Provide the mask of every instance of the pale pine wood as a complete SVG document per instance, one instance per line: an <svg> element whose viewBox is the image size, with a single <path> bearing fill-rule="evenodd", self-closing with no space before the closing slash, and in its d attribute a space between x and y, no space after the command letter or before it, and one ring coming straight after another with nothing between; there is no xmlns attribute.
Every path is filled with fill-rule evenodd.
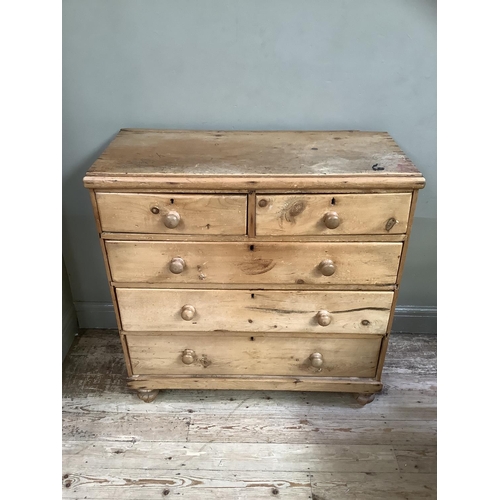
<svg viewBox="0 0 500 500"><path fill-rule="evenodd" d="M256 194L254 191L250 191L248 195L247 208L248 219L247 224L247 233L250 238L255 238L256 234Z"/></svg>
<svg viewBox="0 0 500 500"><path fill-rule="evenodd" d="M410 446L435 446L437 434L435 421L414 421L408 422L403 420L377 421L366 419L332 421L319 418L306 418L298 419L286 414L282 416L277 415L270 419L264 419L258 415L254 417L244 415L226 418L222 427L220 416L198 415L193 412L189 429L189 440L196 442L231 442L252 443L258 438L259 442L277 443L332 444L384 444L400 445L406 448ZM161 415L154 421L150 416L146 416L144 427L137 422L136 427L141 429L141 435L151 436L153 440L158 438L157 429L161 421ZM89 429L97 425L96 420L92 421L87 417L79 423L75 414L71 419L83 435L89 435ZM121 424L125 420L131 420L136 416L126 419L122 414L115 420ZM103 432L111 426L110 422L105 424ZM401 463L407 457L401 455ZM151 432L147 428L148 422L151 426Z"/></svg>
<svg viewBox="0 0 500 500"><path fill-rule="evenodd" d="M131 373L132 375L132 368L131 364L129 351L126 336L121 334L120 335L120 339L127 368L127 371L130 377ZM120 326L121 324L121 317L120 319Z"/></svg>
<svg viewBox="0 0 500 500"><path fill-rule="evenodd" d="M147 457L148 470L176 470L201 467L222 471L304 471L306 462L311 469L320 472L398 472L398 466L392 447L388 445L341 445L313 444L304 446L303 444L248 443L243 446L239 443L205 443L185 442L168 444L151 441L134 442L108 441L67 441L63 442L63 457L67 470L75 469L77 465L86 459L94 468L111 469L143 469L145 457Z"/></svg>
<svg viewBox="0 0 500 500"><path fill-rule="evenodd" d="M437 499L436 474L428 474L417 477L411 474L387 473L364 474L348 472L339 474L335 473L315 473L311 475L312 495L312 500L375 500L402 499Z"/></svg>
<svg viewBox="0 0 500 500"><path fill-rule="evenodd" d="M386 354L388 348L389 340L395 313L399 291L399 286L398 286L394 293L390 316L387 327L387 334L382 343L377 370L377 380L381 380L382 373ZM409 244L409 239L411 232L418 196L418 192L416 189L413 193L410 209L409 218L409 223L407 233L407 237L403 244L402 252L396 280L396 284L400 285L401 280Z"/></svg>
<svg viewBox="0 0 500 500"><path fill-rule="evenodd" d="M103 231L114 232L205 235L246 235L246 195L219 195L151 194L98 192L96 195ZM168 228L164 223L164 218L170 211L176 211L180 216L180 222L176 228Z"/></svg>
<svg viewBox="0 0 500 500"><path fill-rule="evenodd" d="M103 232L101 237L105 240L172 241L191 241L195 242L206 241L218 241L239 242L246 241L250 242L253 238L246 236L221 236L213 235L209 237L201 235L179 235L171 234L165 235L161 234L117 233ZM258 241L288 241L293 242L312 241L325 242L324 236L296 236L280 235L279 237L273 236L259 236ZM401 242L406 240L406 234L386 234L384 235L371 235L368 241L377 242ZM333 234L327 240L331 242L367 242L367 235L337 235Z"/></svg>
<svg viewBox="0 0 500 500"><path fill-rule="evenodd" d="M109 263L109 259L107 253L107 249L103 239L99 237L99 242L104 262L107 279L114 310L116 320L118 328L122 329L121 317L119 312L115 288L111 282L111 273ZM89 192L90 196L97 228L100 236L101 236L102 227L96 192L92 188ZM132 375L132 369L129 356L127 343L125 338L122 335L120 338L121 342L128 375Z"/></svg>
<svg viewBox="0 0 500 500"><path fill-rule="evenodd" d="M409 223L407 231L407 236L404 242L403 247L400 264L399 266L397 280L396 279L397 284L400 284L403 273L406 256L409 246L409 241L413 224L418 198L419 190L414 190L413 192L411 206L410 205Z"/></svg>
<svg viewBox="0 0 500 500"><path fill-rule="evenodd" d="M111 284L111 273L109 265L109 260L107 254L107 250L104 242L102 238L99 238L99 241L104 261L106 274L108 281L110 292L111 297L113 302L115 314L116 319L118 328L121 328L121 321L120 316L118 310L114 288ZM94 214L94 217L97 229L100 235L102 229L99 210L96 198L96 194L94 190L89 190L89 193Z"/></svg>
<svg viewBox="0 0 500 500"><path fill-rule="evenodd" d="M208 331L285 332L283 331L326 333L363 333L384 334L387 327L393 292L267 291L176 289L128 289L116 288L120 309L123 329L127 331ZM327 326L319 326L317 315L320 310L327 310L332 322ZM186 321L182 316L184 306L190 306L190 319Z"/></svg>
<svg viewBox="0 0 500 500"><path fill-rule="evenodd" d="M281 376L215 376L210 377L178 376L132 375L128 380L128 387L136 390L145 389L185 389L208 390L214 389L221 390L246 390L293 391L347 392L351 393L378 392L382 390L381 382L368 378L347 377Z"/></svg>
<svg viewBox="0 0 500 500"><path fill-rule="evenodd" d="M411 199L411 193L398 194L333 194L269 195L257 195L256 212L256 222L257 236L268 235L322 235L326 237L342 234L402 234L406 232ZM325 214L332 212L338 214L340 225L334 229L329 229L323 221ZM386 227L387 223L392 217L397 221L389 231Z"/></svg>
<svg viewBox="0 0 500 500"><path fill-rule="evenodd" d="M269 337L286 343L378 341L375 381L371 375L358 380L307 375L307 390L354 390L362 403L371 401L373 393L381 390L380 378L386 352L416 200L416 190L425 186L425 180L387 133L359 132L269 132L122 130L88 172L83 184L98 190L95 214L119 326L125 361L131 374L129 339L184 341L195 332L199 343L220 343L232 331L231 342L242 343L246 331L258 344ZM305 382L301 378L271 377L275 371L250 373L245 366L236 385L234 378L216 374L210 379L205 376L132 378L128 386L137 388L142 399L152 401L160 388L175 387L238 388L282 389ZM350 300L333 306L315 300L331 292L343 297L355 292L364 299L351 306ZM392 301L391 306L357 305L384 290ZM323 370L323 353L314 351L307 359L310 369ZM186 366L194 366L200 359L193 350L186 348L180 356ZM291 302L292 290L302 303L300 308ZM274 358L279 366L288 362L273 351ZM249 366L263 364L260 352ZM124 300L117 302L116 287L123 291ZM255 295L262 295L256 308ZM248 294L254 298L248 306Z"/></svg>
<svg viewBox="0 0 500 500"><path fill-rule="evenodd" d="M395 445L394 449L400 471L406 473L416 474L435 473L437 466L437 451L436 442L431 444L419 443L415 445L407 445L399 444Z"/></svg>
<svg viewBox="0 0 500 500"><path fill-rule="evenodd" d="M401 243L298 243L260 242L256 240L248 243L223 243L207 242L203 243L106 241L106 245L113 281L117 282L210 283L218 284L233 283L274 283L293 284L300 280L298 284L391 284L395 282L402 247ZM186 263L186 270L180 274L173 274L168 269L169 261L180 256ZM323 259L331 259L337 268L333 276L323 276L318 268Z"/></svg>
<svg viewBox="0 0 500 500"><path fill-rule="evenodd" d="M148 500L167 497L193 500L222 499L237 499L268 500L274 496L294 500L305 500L311 496L311 487L309 474L305 472L233 471L229 472L216 470L205 471L197 470L186 470L186 467L170 470L146 470L98 468L87 465L77 472L63 475L63 497L70 499L96 499Z"/></svg>
<svg viewBox="0 0 500 500"><path fill-rule="evenodd" d="M156 190L160 192L177 192L184 193L188 191L217 192L221 190L221 184L225 186L224 192L244 192L257 189L261 192L301 192L305 190L344 192L352 192L357 190L361 192L372 191L408 191L425 188L425 179L421 176L413 176L401 177L378 173L375 177L348 175L321 176L316 177L282 176L268 177L259 175L254 177L246 176L237 177L221 176L202 177L198 176L183 177L167 176L125 176L109 175L105 176L93 175L84 176L84 186L91 189L130 191L144 192L146 190Z"/></svg>
<svg viewBox="0 0 500 500"><path fill-rule="evenodd" d="M214 389L214 380L209 387L210 379L197 379L198 384L184 378L157 379L149 377L154 383L168 385L167 381L172 383L191 382L191 388L196 391L187 390L187 384L175 388L184 390L162 390L153 404L145 405L138 399L135 392L128 389L124 382L126 376L124 367L122 376L91 373L66 374L64 388L64 412L85 415L96 412L100 416L111 418L111 414L149 415L153 413L159 414L162 419L189 417L217 418L221 421L231 417L245 419L258 418L270 423L274 419L286 416L295 419L295 424L299 425L301 420L318 420L323 427L343 421L369 420L380 428L390 421L402 421L407 423L409 429L414 428L417 422L427 422L435 428L437 411L436 404L436 391L426 390L426 385L435 383L435 376L420 378L415 384L413 376L391 376L384 373L384 390L371 404L361 408L351 394L354 382L350 385L337 379L322 379L326 390L315 392L288 389L280 391L275 389L281 381L283 386L298 387L288 378L274 378L274 387L268 377L263 393L256 377L252 382L256 385L244 390L234 388L242 378L223 378L225 386L216 388L224 390L209 390L199 393L198 389ZM336 392L336 386L343 386L347 389L343 392ZM370 390L381 386L380 382L369 385ZM414 388L399 387L406 382ZM176 438L165 435L162 441ZM142 376L134 384L140 386ZM308 380L301 379L307 387ZM328 386L324 381L333 380ZM283 431L284 440L288 433ZM99 434L99 428L93 432ZM327 392L334 387L334 392ZM409 449L402 445L403 450Z"/></svg>
<svg viewBox="0 0 500 500"><path fill-rule="evenodd" d="M181 469L177 470L125 470L93 468L87 466L80 471L63 476L63 497L70 499L102 499L145 500L172 495L176 498L194 500L203 500L216 498L266 500L275 496L292 500L325 499L354 500L424 498L436 498L436 474L422 474L418 476L398 473L359 473L345 472L308 474L295 472L273 472L265 471L253 472L233 471L229 474L224 471L206 471Z"/></svg>
<svg viewBox="0 0 500 500"><path fill-rule="evenodd" d="M388 347L390 333L386 333L386 334L382 340L381 345L381 346L377 368L377 379L381 381L381 375L384 363L385 357ZM393 309L391 312L391 317L393 317L394 313L394 300L393 303Z"/></svg>
<svg viewBox="0 0 500 500"><path fill-rule="evenodd" d="M306 291L310 290L339 291L393 291L397 288L395 284L390 284L382 285L376 284L360 285L356 284L352 285L340 284L287 284L263 283L259 285L255 284L251 286L251 290L299 290ZM171 289L191 289L195 286L198 289L214 289L214 285L210 283L197 283L196 285L188 283L147 283L141 282L140 284L132 282L112 282L112 285L119 288L143 288L162 289L166 288ZM249 288L248 284L234 284L228 284L220 285L216 288L227 290L239 290L243 289L248 290Z"/></svg>
<svg viewBox="0 0 500 500"><path fill-rule="evenodd" d="M136 441L151 441L168 442L169 438L176 442L187 440L191 418L179 415L165 419L165 415L160 415L156 413L148 414L140 414L133 412L96 412L92 411L85 413L65 411L62 416L63 439L86 441L98 439L104 441L120 439L125 442Z"/></svg>
<svg viewBox="0 0 500 500"><path fill-rule="evenodd" d="M151 175L246 176L250 175L271 177L276 175L303 176L319 176L340 174L373 176L377 174L400 176L422 175L386 132L338 131L209 131L122 129L90 169L88 175L94 176L112 173L116 175ZM383 170L374 171L372 167L376 164Z"/></svg>
<svg viewBox="0 0 500 500"><path fill-rule="evenodd" d="M226 330L222 331L198 331L194 332L190 330L191 333L195 333L197 337L206 337L213 338L214 334L219 334L223 335L227 333L235 337L243 337L247 338L250 335L255 337L266 337L271 332L262 332L250 331L246 332L238 331L232 331L230 332ZM290 341L296 338L317 338L318 332L276 332L274 329L272 332L273 336L280 337L284 340ZM358 333L328 333L328 338L357 339L370 339L376 336L382 339L382 335ZM130 331L122 332L122 335L149 336L161 336L165 334L165 331L146 331ZM169 336L177 336L184 337L186 332L184 331L170 330L167 332Z"/></svg>
<svg viewBox="0 0 500 500"><path fill-rule="evenodd" d="M373 444L402 446L406 452L399 454L398 463L408 472L415 472L414 464L420 459L426 458L423 451L436 443L436 421L377 420L363 419L361 415L352 421L344 420L335 421L319 417L298 418L288 414L281 415L275 414L266 418L253 412L249 415L242 413L224 417L224 424L221 426L221 415L201 414L193 410L185 415L173 415L167 419L164 413L150 412L141 414L121 411L117 412L76 412L66 411L63 415L63 439L78 440L100 440L105 441L118 437L123 441L137 441L177 442L189 439L193 442L229 442L252 443L256 442L277 443L330 444ZM417 447L412 451L407 451L410 446Z"/></svg>
<svg viewBox="0 0 500 500"><path fill-rule="evenodd" d="M137 391L137 396L143 401L147 403L151 403L155 400L159 393L160 392L156 389L141 389Z"/></svg>
<svg viewBox="0 0 500 500"><path fill-rule="evenodd" d="M355 395L355 398L358 403L362 405L365 405L373 401L375 396L374 394L369 392L370 393L360 393Z"/></svg>
<svg viewBox="0 0 500 500"><path fill-rule="evenodd" d="M209 338L187 333L183 336L143 336L127 335L127 341L134 374L149 375L269 375L325 376L334 377L374 377L380 344L380 338L364 339L359 340L323 337L309 338L295 338L292 343L282 338L269 335L262 337L235 337L230 334ZM324 362L321 368L312 367L309 356L316 351L322 354ZM194 351L194 363L186 365L182 362L182 353L187 349Z"/></svg>
<svg viewBox="0 0 500 500"><path fill-rule="evenodd" d="M198 500L210 498L266 500L274 496L291 500L324 500L328 499L351 500L391 499L436 498L436 474L422 474L418 476L393 472L361 473L344 472L326 473L273 472L265 471L253 472L233 471L229 474L224 471L207 471L179 469L162 471L158 470L105 469L85 466L81 471L69 474L63 478L63 498L74 499L104 499L143 500L170 495L183 499Z"/></svg>
<svg viewBox="0 0 500 500"><path fill-rule="evenodd" d="M92 189L88 189L91 202L94 218L94 220L98 234L101 235L102 231L100 216L97 203L96 195L96 191Z"/></svg>

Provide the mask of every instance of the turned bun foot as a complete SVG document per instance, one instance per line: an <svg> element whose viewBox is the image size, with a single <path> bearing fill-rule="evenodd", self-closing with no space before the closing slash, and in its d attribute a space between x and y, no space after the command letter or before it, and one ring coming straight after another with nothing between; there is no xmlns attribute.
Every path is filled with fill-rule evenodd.
<svg viewBox="0 0 500 500"><path fill-rule="evenodd" d="M138 391L137 389L137 394L140 399L147 403L153 402L156 398L159 392L159 390L145 390L139 389Z"/></svg>
<svg viewBox="0 0 500 500"><path fill-rule="evenodd" d="M372 402L375 398L375 394L373 393L358 393L360 394L355 394L355 398L359 404L364 406L365 405Z"/></svg>

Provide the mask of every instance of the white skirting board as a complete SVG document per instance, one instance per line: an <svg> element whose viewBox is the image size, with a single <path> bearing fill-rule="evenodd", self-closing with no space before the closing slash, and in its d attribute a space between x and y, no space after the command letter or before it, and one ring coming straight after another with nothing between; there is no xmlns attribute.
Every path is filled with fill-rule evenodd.
<svg viewBox="0 0 500 500"><path fill-rule="evenodd" d="M403 333L437 334L437 307L415 306L400 306L396 308L392 329L392 332Z"/></svg>

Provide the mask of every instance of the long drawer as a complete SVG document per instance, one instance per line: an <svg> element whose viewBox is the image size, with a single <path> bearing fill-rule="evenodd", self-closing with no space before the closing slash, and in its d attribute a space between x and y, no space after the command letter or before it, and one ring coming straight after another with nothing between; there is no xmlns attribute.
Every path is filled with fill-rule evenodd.
<svg viewBox="0 0 500 500"><path fill-rule="evenodd" d="M106 247L113 281L119 283L129 282L138 283L173 283L196 284L202 283L225 284L376 284L395 284L402 248L402 243L384 242L329 243L315 242L259 242L249 243L223 242L175 242L119 241L107 240Z"/></svg>
<svg viewBox="0 0 500 500"><path fill-rule="evenodd" d="M122 326L125 331L215 331L281 332L354 333L382 334L386 332L394 292L316 291L275 291L184 289L141 289L117 288L116 292L121 316Z"/></svg>
<svg viewBox="0 0 500 500"><path fill-rule="evenodd" d="M97 193L96 197L103 231L114 232L148 233L196 235L246 235L246 203L247 197L243 195L169 194L115 193Z"/></svg>
<svg viewBox="0 0 500 500"><path fill-rule="evenodd" d="M381 336L365 339L334 339L322 336L312 337L287 338L282 336L202 336L193 334L175 335L138 335L128 334L126 338L131 361L133 374L170 375L260 375L333 376L374 377L376 371L381 341Z"/></svg>
<svg viewBox="0 0 500 500"><path fill-rule="evenodd" d="M412 193L400 193L392 194L314 194L284 195L257 195L256 212L256 235L307 235L328 236L338 234L401 234L406 232Z"/></svg>

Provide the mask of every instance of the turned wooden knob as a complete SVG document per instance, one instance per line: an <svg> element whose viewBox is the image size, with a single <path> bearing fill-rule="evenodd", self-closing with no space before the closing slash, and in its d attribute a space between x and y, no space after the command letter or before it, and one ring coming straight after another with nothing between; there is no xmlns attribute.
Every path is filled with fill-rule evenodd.
<svg viewBox="0 0 500 500"><path fill-rule="evenodd" d="M175 274L179 274L183 272L185 265L185 263L183 259L179 257L175 257L170 261L169 268L171 272Z"/></svg>
<svg viewBox="0 0 500 500"><path fill-rule="evenodd" d="M335 229L339 226L340 222L340 218L336 212L326 212L324 216L323 221L326 227L330 229Z"/></svg>
<svg viewBox="0 0 500 500"><path fill-rule="evenodd" d="M181 312L181 316L183 320L188 321L192 320L194 318L196 311L195 307L191 305L184 305L182 308Z"/></svg>
<svg viewBox="0 0 500 500"><path fill-rule="evenodd" d="M185 349L182 354L182 362L185 364L192 364L195 360L196 355L194 350L189 349Z"/></svg>
<svg viewBox="0 0 500 500"><path fill-rule="evenodd" d="M328 259L326 259L321 262L319 266L321 273L325 276L330 276L334 274L335 270L335 266L332 260Z"/></svg>
<svg viewBox="0 0 500 500"><path fill-rule="evenodd" d="M331 322L331 316L329 312L325 310L322 310L317 313L316 319L317 317L317 321L320 326L328 326Z"/></svg>
<svg viewBox="0 0 500 500"><path fill-rule="evenodd" d="M323 364L323 357L321 353L312 353L309 358L312 366L316 368L320 368Z"/></svg>
<svg viewBox="0 0 500 500"><path fill-rule="evenodd" d="M175 211L170 211L164 218L164 225L168 228L172 229L176 228L179 224L181 219L179 213Z"/></svg>

